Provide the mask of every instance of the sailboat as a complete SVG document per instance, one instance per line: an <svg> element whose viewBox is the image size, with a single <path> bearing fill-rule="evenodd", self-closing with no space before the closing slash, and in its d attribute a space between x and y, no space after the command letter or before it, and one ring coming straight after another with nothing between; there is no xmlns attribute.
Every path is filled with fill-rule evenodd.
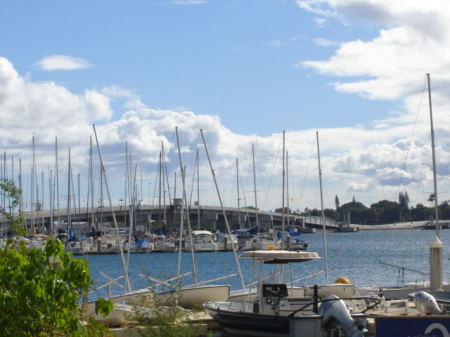
<svg viewBox="0 0 450 337"><path fill-rule="evenodd" d="M176 299L178 304L185 307L190 307L202 304L209 301L223 301L229 298L230 285L214 285L208 284L218 279L205 281L201 282L197 280L197 275L194 251L195 240L192 232L188 213L185 183L185 169L182 163L178 132L178 128L175 128L177 142L179 162L181 173L183 188L180 215L179 247L182 246L184 227L184 220L186 216L188 231L188 242L194 243L186 246L190 251L192 268L192 272L181 274L181 266L182 250L178 249L177 275L173 279L157 282L160 284L171 287L171 281L180 281L182 277L192 274L194 284L176 289L162 292L157 295L162 303L170 304L170 300ZM152 287L133 291L117 296L110 298L110 300L116 303L121 303L138 305L154 291ZM153 278L146 276L149 280L158 281ZM222 279L223 277L217 278Z"/></svg>
<svg viewBox="0 0 450 337"><path fill-rule="evenodd" d="M431 137L434 194L435 198L435 226L436 234L430 245L430 281L429 285L419 284L411 284L396 288L386 288L378 289L382 299L380 306L371 309L370 313L374 320L376 336L394 336L398 337L421 336L427 337L438 336L450 336L450 314L448 296L450 287L442 283L442 251L443 245L439 237L439 225L437 191L437 182L434 137L431 95L430 75L427 73ZM384 298L391 299L386 301Z"/></svg>
<svg viewBox="0 0 450 337"><path fill-rule="evenodd" d="M435 236L430 245L430 283L418 283L408 284L401 287L383 287L382 289L383 293L386 298L395 299L407 298L410 293L422 291L433 292L439 290L450 292L450 283L442 283L442 252L443 244L439 237L440 226L439 224L438 201L437 182L434 132L432 106L431 93L430 75L426 73L427 79L429 105L430 127L432 163L434 195L434 210L435 214L434 218L435 226Z"/></svg>

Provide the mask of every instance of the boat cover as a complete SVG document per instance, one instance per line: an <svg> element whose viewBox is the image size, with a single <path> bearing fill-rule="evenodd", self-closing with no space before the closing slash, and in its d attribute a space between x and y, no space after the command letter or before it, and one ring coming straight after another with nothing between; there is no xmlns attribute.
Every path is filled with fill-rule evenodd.
<svg viewBox="0 0 450 337"><path fill-rule="evenodd" d="M251 251L245 252L239 256L241 257L252 258L252 259L266 263L280 263L301 262L305 262L311 260L321 258L317 252L304 252L281 250L258 250L256 251Z"/></svg>

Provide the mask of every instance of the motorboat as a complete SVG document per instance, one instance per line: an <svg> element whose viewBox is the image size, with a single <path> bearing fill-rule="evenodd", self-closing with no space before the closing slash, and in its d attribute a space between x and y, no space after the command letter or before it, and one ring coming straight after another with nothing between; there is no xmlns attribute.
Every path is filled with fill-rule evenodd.
<svg viewBox="0 0 450 337"><path fill-rule="evenodd" d="M120 252L120 245L123 245L125 239L121 237L117 237L117 235L111 234L103 234L94 239L93 250L92 248L91 254L116 254Z"/></svg>
<svg viewBox="0 0 450 337"><path fill-rule="evenodd" d="M301 238L301 233L297 232L289 232L287 236L285 238L285 245L288 250L304 250L308 249L309 245L309 243L302 239Z"/></svg>
<svg viewBox="0 0 450 337"><path fill-rule="evenodd" d="M286 264L310 261L321 258L316 252L302 252L282 250L269 251L265 250L246 252L241 255L261 264L257 296L246 301L209 302L204 304L204 307L213 318L220 324L223 329L232 334L252 336L315 337L332 336L363 337L365 330L367 314L355 311L350 312L343 300L334 294L322 294L325 296L319 296L319 286L313 287L314 291L312 296L305 295L297 297L289 295L287 284L283 281L285 277L284 268ZM273 278L265 278L263 266L278 264L280 272Z"/></svg>
<svg viewBox="0 0 450 337"><path fill-rule="evenodd" d="M178 250L177 246L178 242L174 241L176 240L170 237L166 237L165 235L153 235L152 239L154 247L154 252L165 252L163 253L170 252L175 252Z"/></svg>
<svg viewBox="0 0 450 337"><path fill-rule="evenodd" d="M185 250L190 251L192 244L194 252L212 252L217 251L218 246L214 239L214 235L212 232L205 230L193 230L192 233L192 241L194 242L188 241L185 242Z"/></svg>
<svg viewBox="0 0 450 337"><path fill-rule="evenodd" d="M92 245L93 241L92 238L88 238L90 239L80 240L71 240L67 241L64 245L64 250L73 254L74 255L81 255L88 254L91 250Z"/></svg>
<svg viewBox="0 0 450 337"><path fill-rule="evenodd" d="M255 234L251 237L243 242L239 248L244 251L255 250L271 250L279 248L279 243L275 236L271 233L266 233L260 232Z"/></svg>

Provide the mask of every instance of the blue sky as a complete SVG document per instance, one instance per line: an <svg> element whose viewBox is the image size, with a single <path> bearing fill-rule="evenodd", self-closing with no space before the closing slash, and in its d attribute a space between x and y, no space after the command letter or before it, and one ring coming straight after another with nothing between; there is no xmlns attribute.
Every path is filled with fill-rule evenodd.
<svg viewBox="0 0 450 337"><path fill-rule="evenodd" d="M393 102L371 101L350 95L337 93L328 84L332 79L326 76L319 76L309 69L294 67L299 61L325 59L332 55L336 46L318 46L313 39L326 38L337 43L355 38L368 39L376 35L377 31L373 25L361 23L354 26L345 26L335 21L329 21L322 28L314 20L316 16L299 8L294 1L210 1L196 5L178 5L170 1L70 1L10 2L0 16L3 55L12 61L20 74L30 73L34 81L56 81L76 93L81 93L87 88L117 85L135 90L145 103L155 108L174 109L186 107L198 113L219 115L225 126L238 133L265 135L286 130L352 125L380 118L391 108ZM44 72L35 66L37 60L52 54L68 55L88 60L94 67L75 72L61 71ZM116 106L116 115L121 114L120 107Z"/></svg>
<svg viewBox="0 0 450 337"><path fill-rule="evenodd" d="M396 200L399 191L407 190L413 203L426 202L425 192L432 187L427 103L424 95L425 73L432 73L440 187L444 192L450 185L449 116L450 103L447 98L450 85L449 57L450 43L450 9L446 1L354 0L157 0L153 1L24 1L4 2L0 14L0 146L8 155L23 159L25 170L29 170L31 134L36 136L39 170L47 171L52 168L52 144L56 135L61 141L61 162L66 163L68 146L72 148L75 170L86 176L89 138L92 123L97 124L111 175L118 181L123 177L123 148L126 141L148 184L153 180L161 142L165 143L170 175L178 168L174 127L179 126L185 161L192 168L196 150L201 142L198 129L204 129L225 191L233 191L235 158L239 156L247 191L251 190L250 144L257 146L260 199L268 200L265 209L279 207L281 131L285 129L290 160L293 208L317 207L319 201L314 150L315 131L320 130L327 206L333 208L336 193L344 201L354 198L368 204L383 199ZM115 189L115 200L121 198L122 182ZM229 204L233 205L237 198L229 196Z"/></svg>

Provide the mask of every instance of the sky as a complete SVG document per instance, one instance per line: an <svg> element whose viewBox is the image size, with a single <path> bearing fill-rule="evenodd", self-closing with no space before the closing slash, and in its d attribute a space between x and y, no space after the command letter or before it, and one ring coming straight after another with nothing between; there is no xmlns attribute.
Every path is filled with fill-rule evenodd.
<svg viewBox="0 0 450 337"><path fill-rule="evenodd" d="M0 151L6 153L7 176L18 180L19 158L22 166L25 203L30 203L30 173L32 162L32 136L36 142L36 170L38 190L44 191L44 204L49 205L49 176L55 174L54 143L58 137L61 202L67 198L68 149L71 149L74 180L79 172L81 183L80 199L86 203L89 154L89 140L95 123L114 201L123 200L125 192L125 141L137 168L137 188L144 203L153 203L159 154L163 142L171 192L177 184L177 195L182 193L175 130L178 126L183 163L186 167L186 190L196 189L193 178L196 150L200 152L201 204L217 204L217 198L200 133L202 128L226 206L237 206L236 157L239 161L240 191L239 200L242 206L255 205L251 146L255 146L258 207L269 210L282 205L282 131L286 130L286 141L289 193L285 201L293 209L320 207L316 136L319 131L325 207L333 207L336 194L342 203L355 199L368 205L382 199L397 200L399 192L408 191L412 204L425 203L432 190L430 128L426 73L430 73L436 142L439 201L449 200L450 156L449 92L450 86L450 2L437 0L222 0L44 1L34 2L19 0L3 3L0 14ZM98 200L99 181L96 169L96 196ZM98 154L93 160L98 167Z"/></svg>

